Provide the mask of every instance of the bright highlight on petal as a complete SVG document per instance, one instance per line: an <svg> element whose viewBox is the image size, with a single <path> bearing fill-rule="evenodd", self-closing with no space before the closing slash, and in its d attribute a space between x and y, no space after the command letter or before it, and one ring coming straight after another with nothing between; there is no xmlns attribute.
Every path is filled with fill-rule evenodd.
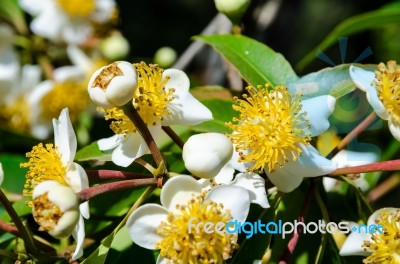
<svg viewBox="0 0 400 264"><path fill-rule="evenodd" d="M244 100L235 98L237 104L232 107L240 114L239 118L234 118L233 121L226 124L233 132L229 136L240 156L239 161L253 163L249 170L252 171L267 168L269 172L275 171L276 167L282 168L290 160L296 161L302 152L298 145L299 143L308 144L310 140L310 133L305 128L309 127L305 112L301 111L302 105L299 97L292 98L285 86L278 86L268 92L268 86L263 89L260 85L256 88L250 86L246 89L250 95L244 95Z"/></svg>

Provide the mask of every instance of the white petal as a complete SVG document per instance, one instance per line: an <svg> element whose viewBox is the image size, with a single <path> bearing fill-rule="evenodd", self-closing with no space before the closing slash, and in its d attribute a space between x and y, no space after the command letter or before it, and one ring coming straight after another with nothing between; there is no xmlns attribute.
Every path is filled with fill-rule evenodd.
<svg viewBox="0 0 400 264"><path fill-rule="evenodd" d="M372 152L360 152L344 150L341 150L340 152L335 155L332 159L332 161L336 162L338 164L338 168L342 168L356 166L364 165L372 163L377 161L378 160L378 156L376 153Z"/></svg>
<svg viewBox="0 0 400 264"><path fill-rule="evenodd" d="M230 163L227 163L221 170L214 178L214 179L217 184L228 184L232 181L234 173L234 169Z"/></svg>
<svg viewBox="0 0 400 264"><path fill-rule="evenodd" d="M105 151L113 149L119 145L124 139L125 138L121 135L116 134L108 138L98 140L97 143L100 150Z"/></svg>
<svg viewBox="0 0 400 264"><path fill-rule="evenodd" d="M83 255L83 244L85 237L85 229L84 220L82 216L80 216L79 219L78 223L75 228L74 232L72 234L77 243L76 248L72 256L72 260L75 260L79 258Z"/></svg>
<svg viewBox="0 0 400 264"><path fill-rule="evenodd" d="M298 146L302 151L302 155L295 161L290 160L289 162L284 164L283 168L278 168L272 173L266 172L267 176L276 187L283 192L289 192L293 190L298 187L301 183L304 177L313 177L327 174L331 172L337 168L337 164L321 156L315 148L310 145L299 144Z"/></svg>
<svg viewBox="0 0 400 264"><path fill-rule="evenodd" d="M54 118L53 121L55 144L58 148L62 161L64 165L69 165L74 159L76 153L77 147L77 141L76 136L71 123L69 116L68 108L64 108L61 112L58 120Z"/></svg>
<svg viewBox="0 0 400 264"><path fill-rule="evenodd" d="M360 232L351 232L346 239L340 250L339 254L342 256L349 256L354 255L363 256L367 256L371 254L369 251L365 251L362 247L363 241L366 240L370 240L371 236L363 231L365 230L361 228ZM352 223L350 227L351 229L351 226L359 226L355 223Z"/></svg>
<svg viewBox="0 0 400 264"><path fill-rule="evenodd" d="M206 196L204 200L210 200L218 203L222 203L225 210L229 210L234 220L236 220L242 223L246 220L249 211L250 205L250 199L249 192L245 189L241 187L235 186L226 185L222 185L214 188L209 191Z"/></svg>
<svg viewBox="0 0 400 264"><path fill-rule="evenodd" d="M307 118L309 121L311 128L309 128L310 132L311 132L312 136L318 136L329 128L330 124L329 123L328 118L334 110L336 100L333 96L328 95L324 96L320 96L309 99L302 101L303 105L301 109L307 112Z"/></svg>
<svg viewBox="0 0 400 264"><path fill-rule="evenodd" d="M368 90L372 85L375 79L375 73L372 71L368 71L356 66L352 65L351 65L349 69L349 73L352 80L358 88L365 92L369 91Z"/></svg>
<svg viewBox="0 0 400 264"><path fill-rule="evenodd" d="M259 175L255 173L249 172L247 173L239 173L234 180L231 185L245 188L249 192L250 198L251 203L255 203L259 205L264 208L269 208L270 206L267 197L265 186L265 180Z"/></svg>
<svg viewBox="0 0 400 264"><path fill-rule="evenodd" d="M156 233L156 231L160 225L162 221L165 221L167 219L168 211L167 209L157 204L146 204L141 206L132 213L129 217L126 223L126 227L133 242L138 245L144 248L149 249L155 249L156 244L162 237Z"/></svg>
<svg viewBox="0 0 400 264"><path fill-rule="evenodd" d="M193 177L186 175L179 175L173 177L169 179L163 187L161 192L160 197L161 204L165 207L170 211L176 211L176 205L183 205L187 204L189 200L193 198L194 195L200 195L202 191L202 187Z"/></svg>
<svg viewBox="0 0 400 264"><path fill-rule="evenodd" d="M390 119L389 124L389 129L394 138L398 140L399 142L400 140L400 126L396 124L394 124Z"/></svg>

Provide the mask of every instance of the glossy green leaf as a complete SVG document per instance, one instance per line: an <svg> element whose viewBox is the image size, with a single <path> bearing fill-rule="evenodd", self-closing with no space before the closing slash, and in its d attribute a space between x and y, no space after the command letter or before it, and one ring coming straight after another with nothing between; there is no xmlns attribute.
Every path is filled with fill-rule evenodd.
<svg viewBox="0 0 400 264"><path fill-rule="evenodd" d="M281 85L294 80L298 78L291 66L281 54L276 52L267 46L253 39L240 35L209 35L195 37L201 40L212 46L217 51L237 69L243 79L253 86L262 85L269 83L273 85Z"/></svg>
<svg viewBox="0 0 400 264"><path fill-rule="evenodd" d="M75 160L80 161L97 160L106 161L110 160L110 157L111 153L107 152L102 152L99 148L97 142L93 142L89 145L84 147L77 152L75 156Z"/></svg>
<svg viewBox="0 0 400 264"><path fill-rule="evenodd" d="M28 30L26 24L24 15L19 6L17 0L2 0L0 6L0 17L2 17L7 20L11 22L19 32L20 33L24 34L28 32Z"/></svg>
<svg viewBox="0 0 400 264"><path fill-rule="evenodd" d="M296 65L296 69L303 70L309 63L315 59L318 53L325 50L330 47L337 42L339 37L347 37L354 34L365 30L372 29L384 26L389 24L396 23L400 23L400 9L385 9L377 10L354 16L344 21L338 25L325 37L323 41L319 44L310 52Z"/></svg>

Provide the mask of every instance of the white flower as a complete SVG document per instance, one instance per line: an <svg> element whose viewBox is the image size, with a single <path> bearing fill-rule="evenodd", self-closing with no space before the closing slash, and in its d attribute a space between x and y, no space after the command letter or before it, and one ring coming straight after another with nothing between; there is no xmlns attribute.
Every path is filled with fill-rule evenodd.
<svg viewBox="0 0 400 264"><path fill-rule="evenodd" d="M92 22L101 23L107 22L112 16L115 6L115 0L88 0L84 1L72 0L20 0L19 3L24 10L35 17L30 25L32 32L38 35L54 41L64 41L68 43L82 43L88 39L93 33Z"/></svg>
<svg viewBox="0 0 400 264"><path fill-rule="evenodd" d="M32 133L39 138L47 138L51 131L51 120L59 115L63 108L68 107L70 118L73 123L77 121L80 114L84 111L88 109L90 101L86 88L85 79L85 74L79 67L73 66L64 66L53 70L53 80L45 80L37 85L29 98L29 104L32 109L31 113L30 113L32 121Z"/></svg>
<svg viewBox="0 0 400 264"><path fill-rule="evenodd" d="M44 147L41 143L33 148L31 152L27 153L27 157L30 158L28 162L21 164L21 167L30 168L26 176L27 180L25 185L24 196L32 196L32 191L40 182L47 181L55 181L59 183L70 187L77 193L89 187L88 179L85 170L78 164L73 162L76 153L77 145L76 136L69 118L68 109L64 108L61 112L58 120L53 118L55 144L46 144ZM87 219L90 217L88 201L79 205L80 216L77 224L72 234L77 242L76 249L72 257L75 259L79 258L83 253L82 248L85 234L83 217Z"/></svg>
<svg viewBox="0 0 400 264"><path fill-rule="evenodd" d="M137 85L137 74L135 68L131 63L123 61L118 61L112 63L97 70L92 76L88 85L88 92L92 100L95 104L104 108L111 108L117 106L122 106L131 101L135 92Z"/></svg>
<svg viewBox="0 0 400 264"><path fill-rule="evenodd" d="M360 152L344 150L339 151L336 155L331 159L338 164L338 168L343 168L357 166L370 164L378 160L378 155L374 152ZM358 187L363 191L368 190L369 186L368 182L365 179L365 173L361 173L358 178L353 180L354 184ZM335 185L340 182L333 178L327 177L323 177L323 184L326 191L330 191L334 189Z"/></svg>
<svg viewBox="0 0 400 264"><path fill-rule="evenodd" d="M57 238L67 237L67 236L71 235L77 224L80 216L79 209L79 200L73 189L54 181L44 181L37 185L33 191L32 200L32 213L35 220L40 226L39 230L49 232L49 234Z"/></svg>
<svg viewBox="0 0 400 264"><path fill-rule="evenodd" d="M247 191L241 187L223 185L211 189L203 199L201 186L196 180L189 176L175 176L168 180L161 190L161 205L155 204L146 204L137 209L128 219L126 226L133 241L140 246L149 249L160 249L160 256L157 263L167 263L168 259L182 263L221 263L230 257L237 246L237 235L226 232L217 232L207 233L199 226L196 231L196 225L200 222L212 222L214 226L221 221L222 225L232 221L244 222L249 211L249 196ZM217 241L211 248L202 246L209 243L210 239ZM192 231L197 235L189 235ZM196 255L190 254L197 251Z"/></svg>
<svg viewBox="0 0 400 264"><path fill-rule="evenodd" d="M393 136L398 140L400 140L400 103L398 99L400 91L400 70L395 61L389 61L386 65L382 63L378 64L376 72L366 70L352 65L349 70L351 78L358 88L365 92L366 92L367 99L377 115L384 120L388 120L389 125L389 129Z"/></svg>
<svg viewBox="0 0 400 264"><path fill-rule="evenodd" d="M373 234L365 231L365 228L359 228L359 230L350 233L339 252L340 256L350 256L352 255L367 256L363 263L397 263L399 259L398 249L400 244L399 243L398 235L400 230L400 212L398 208L383 208L374 212L368 219L367 226L374 225L378 228Z"/></svg>
<svg viewBox="0 0 400 264"><path fill-rule="evenodd" d="M208 179L215 177L221 170L224 165L231 159L233 152L233 148L232 144L228 138L222 134L218 133L204 133L202 134L197 134L190 137L184 145L182 155L186 169L192 173L195 176Z"/></svg>
<svg viewBox="0 0 400 264"><path fill-rule="evenodd" d="M138 87L135 92L132 103L147 126L155 139L161 131L161 126L180 125L195 125L207 120L211 120L212 116L211 112L189 93L190 80L184 72L176 69L170 69L164 70L155 65L147 65L144 63L135 64L138 75ZM98 140L99 148L104 151L113 149L111 159L117 165L125 167L130 165L135 159L145 154L149 151L147 146L135 127L128 117L124 114L122 109L117 108L105 109L105 118L113 120L110 128L117 134L109 138Z"/></svg>
<svg viewBox="0 0 400 264"><path fill-rule="evenodd" d="M320 134L329 128L328 116L333 112L336 99L331 96L320 96L301 101L300 98L290 95L286 87L278 86L270 91L266 88L247 87L248 94L244 100L236 99L237 104L232 107L241 114L238 118L234 119L235 124L231 123L226 124L232 131L230 137L237 152L231 162L234 168L242 172L260 170L264 170L270 181L282 192L290 192L300 185L304 177L313 177L327 174L336 169L336 164L320 155L316 149L310 145L311 138Z"/></svg>

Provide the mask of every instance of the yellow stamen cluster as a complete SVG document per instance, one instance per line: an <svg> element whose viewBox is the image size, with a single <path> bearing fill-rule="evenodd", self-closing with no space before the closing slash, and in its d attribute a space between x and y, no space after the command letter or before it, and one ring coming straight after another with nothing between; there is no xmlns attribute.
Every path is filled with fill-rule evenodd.
<svg viewBox="0 0 400 264"><path fill-rule="evenodd" d="M218 222L227 223L232 220L229 210L224 210L223 205L210 201L203 201L203 197L199 196L190 201L188 205L182 206L177 206L177 212L169 214L166 222L162 222L156 233L163 237L156 245L156 249L160 249L160 255L168 259L172 263L221 263L230 258L234 250L238 249L236 234L230 234L224 230L221 232L206 233L201 223L212 222L215 226ZM191 224L189 229L189 221Z"/></svg>
<svg viewBox="0 0 400 264"><path fill-rule="evenodd" d="M27 153L26 156L30 160L26 163L22 163L21 166L23 168L30 168L26 175L26 182L24 186L23 196L32 196L33 189L40 183L47 180L53 180L58 182L64 185L68 185L65 178L66 170L62 163L60 153L59 155L58 149L53 146L53 144L46 144L45 146L41 143L38 145L33 147L32 151Z"/></svg>
<svg viewBox="0 0 400 264"><path fill-rule="evenodd" d="M2 111L0 111L0 121L4 122L7 126L16 131L23 132L28 132L30 129L29 112L30 112L28 104L24 97L20 96L11 104L2 106Z"/></svg>
<svg viewBox="0 0 400 264"><path fill-rule="evenodd" d="M164 70L156 65L147 65L143 62L135 64L138 75L138 85L133 98L133 104L146 125L155 125L160 123L166 115L171 114L167 107L170 102L174 99L173 94L176 89L164 87L169 79L169 75L163 79L162 74ZM120 108L115 107L115 108L104 110L106 120L113 120L110 126L114 133L126 135L127 134L136 132L135 126L123 112Z"/></svg>
<svg viewBox="0 0 400 264"><path fill-rule="evenodd" d="M229 122L225 125L232 130L232 134L228 135L240 156L239 161L253 163L249 171L262 170L267 167L269 172L275 171L276 165L283 167L285 162L289 162L289 158L295 161L302 152L297 144L308 144L310 140L310 135L305 128L310 127L306 117L306 113L301 111L302 105L299 97L292 98L285 86L278 86L269 92L267 85L264 90L260 85L256 88L250 86L246 88L248 95L243 95L244 99L233 98L238 105L233 105L233 109L240 113L239 118L233 118L233 123Z"/></svg>
<svg viewBox="0 0 400 264"><path fill-rule="evenodd" d="M44 194L39 196L32 200L33 209L32 214L35 220L40 226L38 231L53 231L58 222L61 217L62 217L63 213L58 206L52 203L48 198L47 192Z"/></svg>
<svg viewBox="0 0 400 264"><path fill-rule="evenodd" d="M382 263L391 264L400 263L400 210L396 210L396 212L386 213L381 213L379 218L375 222L383 227L383 233L376 233L372 234L371 241L367 240L364 241L362 246L365 250L369 250L374 252L365 259L364 258L363 263L369 264L376 263Z"/></svg>
<svg viewBox="0 0 400 264"><path fill-rule="evenodd" d="M95 0L87 0L83 1L77 0L56 0L57 3L61 9L69 15L72 16L86 17L88 16L95 10L96 6Z"/></svg>
<svg viewBox="0 0 400 264"><path fill-rule="evenodd" d="M395 61L388 61L387 65L380 63L377 68L375 72L376 78L376 84L378 96L380 101L381 101L389 115L393 123L400 126L400 68Z"/></svg>

